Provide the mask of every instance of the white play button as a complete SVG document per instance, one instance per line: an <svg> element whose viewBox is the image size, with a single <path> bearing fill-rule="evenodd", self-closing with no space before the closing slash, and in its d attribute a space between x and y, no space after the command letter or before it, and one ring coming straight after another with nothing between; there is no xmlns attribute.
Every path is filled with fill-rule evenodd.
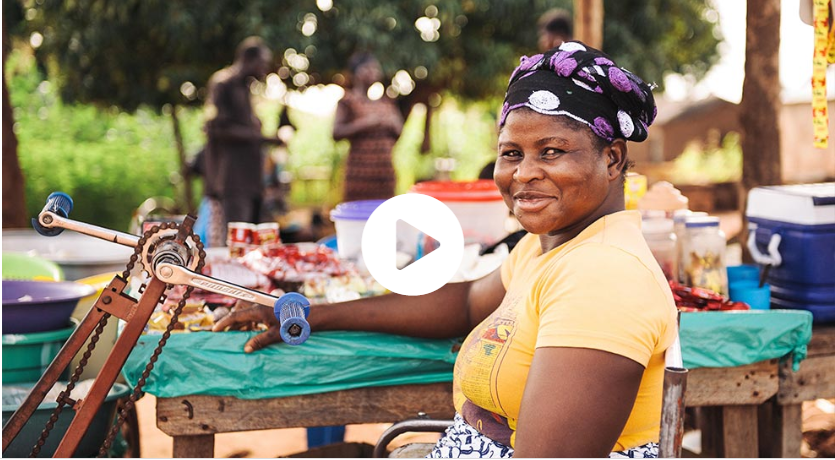
<svg viewBox="0 0 835 460"><path fill-rule="evenodd" d="M459 268L463 254L464 241L461 226L453 212L439 200L422 194L410 193L391 198L380 205L370 216L365 226L362 237L362 255L367 268L375 280L391 291L399 294L416 296L432 292L440 288L452 278ZM437 248L417 261L401 269L396 267L397 228L404 223L416 229L438 242Z"/></svg>

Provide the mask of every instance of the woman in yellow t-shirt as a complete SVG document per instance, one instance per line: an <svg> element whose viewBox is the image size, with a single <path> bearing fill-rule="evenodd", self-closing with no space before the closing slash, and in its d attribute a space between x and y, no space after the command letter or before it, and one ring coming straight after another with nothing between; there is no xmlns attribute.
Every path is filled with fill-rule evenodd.
<svg viewBox="0 0 835 460"><path fill-rule="evenodd" d="M453 390L456 421L436 445L432 457L657 457L665 350L676 336L675 307L667 282L641 235L639 214L624 210L623 180L628 166L627 141L643 141L656 113L651 88L629 72L616 66L606 55L579 42L568 42L546 53L521 59L521 64L512 74L503 106L494 179L506 203L529 234L522 239L500 269L474 282L449 284L432 293L418 297L390 295L319 307L309 316L312 330L367 330L423 337L466 337L455 366ZM280 340L271 308L243 308L217 324L216 331L258 319L272 326L246 344L248 353Z"/></svg>

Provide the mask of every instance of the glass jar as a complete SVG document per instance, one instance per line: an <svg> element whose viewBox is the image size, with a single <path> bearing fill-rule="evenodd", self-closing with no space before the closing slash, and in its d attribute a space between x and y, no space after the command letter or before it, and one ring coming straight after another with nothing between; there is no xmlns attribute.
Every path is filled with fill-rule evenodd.
<svg viewBox="0 0 835 460"><path fill-rule="evenodd" d="M697 212L686 210L679 210L681 211L676 211L673 217L674 226L674 230L677 240L676 247L677 261L682 261L683 257L682 243L685 237L685 223L688 218L709 216L706 212ZM680 262L678 262L675 271L676 279L679 283L684 284L685 280L684 274Z"/></svg>
<svg viewBox="0 0 835 460"><path fill-rule="evenodd" d="M671 280L676 279L678 268L677 237L674 232L674 224L671 219L661 218L650 218L642 221L642 233L652 253L662 270L667 280Z"/></svg>
<svg viewBox="0 0 835 460"><path fill-rule="evenodd" d="M683 276L683 285L708 289L724 296L728 295L727 278L725 260L726 238L719 226L719 218L714 216L696 216L688 218L685 222L685 231L681 246L682 251L680 261L681 272Z"/></svg>

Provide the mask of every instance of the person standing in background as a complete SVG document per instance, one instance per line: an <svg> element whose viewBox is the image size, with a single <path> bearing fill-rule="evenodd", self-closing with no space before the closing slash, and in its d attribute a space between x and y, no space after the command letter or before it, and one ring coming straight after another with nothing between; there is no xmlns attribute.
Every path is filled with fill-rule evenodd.
<svg viewBox="0 0 835 460"><path fill-rule="evenodd" d="M250 98L250 85L253 80L264 80L272 60L272 54L259 37L250 37L241 42L237 49L234 64L215 73L210 80L205 129L207 136L205 167L205 179L206 195L217 199L222 206L225 222L242 222L259 223L263 189L263 160L262 147L264 143L281 144L279 137L263 136L260 121L254 112Z"/></svg>
<svg viewBox="0 0 835 460"><path fill-rule="evenodd" d="M395 104L381 93L378 98L368 94L371 87L382 79L382 70L379 62L371 53L354 53L348 62L352 78L352 86L338 103L333 131L334 140L349 139L350 147L346 167L344 201L350 201L392 198L395 192L396 178L392 160L392 150L402 131L403 119Z"/></svg>
<svg viewBox="0 0 835 460"><path fill-rule="evenodd" d="M556 47L559 47L562 43L573 39L573 20L570 13L562 9L556 8L547 11L541 15L538 21L538 48L542 53Z"/></svg>

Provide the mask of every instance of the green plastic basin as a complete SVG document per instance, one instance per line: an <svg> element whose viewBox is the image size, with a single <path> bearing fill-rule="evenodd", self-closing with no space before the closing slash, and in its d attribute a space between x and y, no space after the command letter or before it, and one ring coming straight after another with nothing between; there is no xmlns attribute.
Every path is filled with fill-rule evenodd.
<svg viewBox="0 0 835 460"><path fill-rule="evenodd" d="M69 327L52 331L2 335L2 381L3 385L14 383L37 381L41 376L58 353L63 345L76 328L75 324Z"/></svg>
<svg viewBox="0 0 835 460"><path fill-rule="evenodd" d="M131 388L123 384L116 383L110 391L98 411L94 416L86 433L83 437L73 457L96 457L114 420L118 399L128 396L131 392ZM3 457L27 458L58 403L45 399L34 413L15 439L3 453ZM3 400L2 419L4 426L23 401L27 393L35 385L31 382L11 385L3 385ZM65 407L62 413L37 457L52 457L75 415L75 411ZM66 382L61 382L62 388L66 386ZM74 398L80 397L72 394Z"/></svg>

